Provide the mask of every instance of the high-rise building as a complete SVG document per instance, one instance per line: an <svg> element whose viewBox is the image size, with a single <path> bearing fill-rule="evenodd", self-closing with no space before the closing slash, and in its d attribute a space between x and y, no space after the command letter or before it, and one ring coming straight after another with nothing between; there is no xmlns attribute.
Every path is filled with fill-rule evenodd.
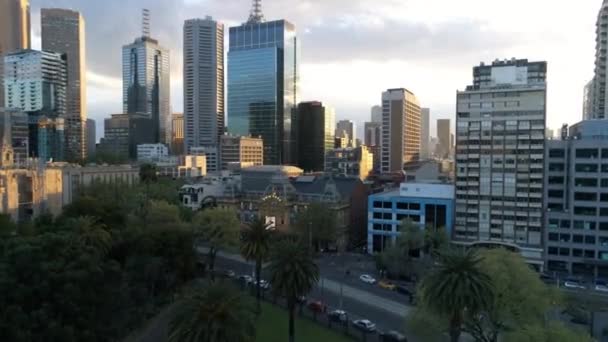
<svg viewBox="0 0 608 342"><path fill-rule="evenodd" d="M230 163L247 163L251 166L256 166L263 165L263 156L264 150L262 138L247 137L224 135L221 138L221 151L220 151L222 170L227 170Z"/></svg>
<svg viewBox="0 0 608 342"><path fill-rule="evenodd" d="M200 147L192 147L190 150L189 155L200 156L205 156L206 160L206 172L217 172L221 170L220 159L220 146L202 146Z"/></svg>
<svg viewBox="0 0 608 342"><path fill-rule="evenodd" d="M381 136L382 128L382 124L377 122L364 122L364 145L367 146L370 152L373 156L373 169L377 171L380 169L380 165L381 157L380 159L382 141Z"/></svg>
<svg viewBox="0 0 608 342"><path fill-rule="evenodd" d="M4 76L2 56L14 51L31 48L30 11L29 0L4 0L0 2L0 108L4 107L4 93L2 80Z"/></svg>
<svg viewBox="0 0 608 342"><path fill-rule="evenodd" d="M430 141L430 108L421 108L420 141L420 160L430 159L430 151L429 147Z"/></svg>
<svg viewBox="0 0 608 342"><path fill-rule="evenodd" d="M42 161L46 162L51 161L60 161L65 160L65 121L62 117L49 118L43 115L38 121L38 158Z"/></svg>
<svg viewBox="0 0 608 342"><path fill-rule="evenodd" d="M6 141L12 147L13 161L16 164L23 162L29 157L28 147L29 134L28 121L28 114L18 109L4 109L0 108L0 130L0 134L4 134L0 140L0 143L5 144Z"/></svg>
<svg viewBox="0 0 608 342"><path fill-rule="evenodd" d="M288 164L295 161L294 127L292 129L292 121L295 114L298 96L299 73L298 69L299 49L295 27L292 23L282 20L265 22L261 9L259 0L254 0L254 5L247 23L229 29L228 76L228 131L232 134L244 136L261 136L264 142L264 163L272 165Z"/></svg>
<svg viewBox="0 0 608 342"><path fill-rule="evenodd" d="M210 16L203 19L191 19L185 21L183 30L184 40L183 53L184 107L184 135L185 150L189 151L190 147L209 146L218 146L220 138L224 132L224 24L214 21Z"/></svg>
<svg viewBox="0 0 608 342"><path fill-rule="evenodd" d="M605 233L608 229L608 178L604 178L608 170L608 120L586 120L570 127L570 134L563 140L554 139L546 141L545 182L545 230L544 234L546 271L564 273L587 278L602 278L608 275L608 268L603 261L608 259L608 237Z"/></svg>
<svg viewBox="0 0 608 342"><path fill-rule="evenodd" d="M596 53L593 83L591 91L591 98L592 108L591 112L586 115L586 119L604 119L608 118L608 113L607 99L608 95L606 86L608 67L606 51L608 44L606 37L608 33L608 0L604 0L599 11L596 23Z"/></svg>
<svg viewBox="0 0 608 342"><path fill-rule="evenodd" d="M374 105L376 106L371 107L371 122L382 124L382 106Z"/></svg>
<svg viewBox="0 0 608 342"><path fill-rule="evenodd" d="M482 64L473 68L473 84L457 94L456 185L456 219L453 239L455 243L469 245L499 245L518 250L528 262L540 268L543 262L542 237L544 161L546 106L546 62L530 62L525 59L512 59L503 61L496 60L490 65Z"/></svg>
<svg viewBox="0 0 608 342"><path fill-rule="evenodd" d="M333 149L328 151L325 157L325 172L340 176L355 177L364 180L368 177L373 167L373 156L366 146L360 146L355 148L351 147Z"/></svg>
<svg viewBox="0 0 608 342"><path fill-rule="evenodd" d="M171 136L170 126L171 122L170 97L170 62L169 51L161 46L158 41L149 36L148 12L144 9L144 24L142 36L136 39L133 43L123 46L122 51L123 81L123 113L143 115L151 119L153 123L153 134L156 142L169 144Z"/></svg>
<svg viewBox="0 0 608 342"><path fill-rule="evenodd" d="M104 119L104 136L100 141L98 154L103 155L112 155L122 159L129 159L129 114L114 114L109 118Z"/></svg>
<svg viewBox="0 0 608 342"><path fill-rule="evenodd" d="M28 150L31 156L39 156L38 122L41 117L54 118L64 118L66 113L66 93L67 71L65 56L55 52L28 50L22 50L4 55L5 82L4 86L6 107L18 109L28 114Z"/></svg>
<svg viewBox="0 0 608 342"><path fill-rule="evenodd" d="M174 113L172 117L172 130L171 151L172 155L180 155L184 154L185 149L184 148L184 115L181 113Z"/></svg>
<svg viewBox="0 0 608 342"><path fill-rule="evenodd" d="M325 166L325 156L328 151L334 148L335 140L334 134L335 114L333 108L328 107L317 101L311 102L302 102L298 106L296 125L297 129L297 155L298 159L297 166L306 171L323 171Z"/></svg>
<svg viewBox="0 0 608 342"><path fill-rule="evenodd" d="M439 144L438 144L435 152L437 157L444 159L450 158L452 152L451 147L453 145L451 142L451 119L437 119L437 133Z"/></svg>
<svg viewBox="0 0 608 342"><path fill-rule="evenodd" d="M65 149L66 157L70 160L86 159L86 122L87 118L86 105L86 67L85 44L85 22L79 12L65 9L42 9L41 11L41 42L43 50L65 54L67 65L67 85L66 92L65 139L66 145Z"/></svg>
<svg viewBox="0 0 608 342"><path fill-rule="evenodd" d="M585 85L583 95L583 120L588 120L592 118L593 106L593 80L591 80Z"/></svg>
<svg viewBox="0 0 608 342"><path fill-rule="evenodd" d="M356 125L353 121L349 120L341 120L336 123L335 136L338 137L344 137L348 138L348 147L355 147L356 135Z"/></svg>
<svg viewBox="0 0 608 342"><path fill-rule="evenodd" d="M401 88L397 89L390 89L382 94L383 111L382 128L381 171L384 173L402 171L404 164L418 161L420 152L420 113L421 111L419 102L415 95L407 89Z"/></svg>
<svg viewBox="0 0 608 342"><path fill-rule="evenodd" d="M92 119L87 119L86 122L86 139L87 157L92 159L95 155L96 149L96 121Z"/></svg>

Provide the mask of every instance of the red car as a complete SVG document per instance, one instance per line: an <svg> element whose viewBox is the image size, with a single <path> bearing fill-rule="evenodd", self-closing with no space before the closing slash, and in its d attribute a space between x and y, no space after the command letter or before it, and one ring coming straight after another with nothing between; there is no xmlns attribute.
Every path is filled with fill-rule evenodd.
<svg viewBox="0 0 608 342"><path fill-rule="evenodd" d="M327 307L323 302L319 301L312 301L308 303L308 308L312 311L317 313L321 313L326 311L327 309Z"/></svg>

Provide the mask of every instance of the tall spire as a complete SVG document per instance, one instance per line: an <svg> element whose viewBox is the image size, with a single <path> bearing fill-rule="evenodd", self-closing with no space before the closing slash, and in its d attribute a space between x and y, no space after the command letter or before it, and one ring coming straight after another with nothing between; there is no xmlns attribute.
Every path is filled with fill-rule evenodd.
<svg viewBox="0 0 608 342"><path fill-rule="evenodd" d="M261 23L265 21L263 13L262 14L261 0L252 0L252 7L249 18L247 22L249 24L257 23Z"/></svg>
<svg viewBox="0 0 608 342"><path fill-rule="evenodd" d="M149 9L142 9L142 36L145 37L150 37L150 13Z"/></svg>

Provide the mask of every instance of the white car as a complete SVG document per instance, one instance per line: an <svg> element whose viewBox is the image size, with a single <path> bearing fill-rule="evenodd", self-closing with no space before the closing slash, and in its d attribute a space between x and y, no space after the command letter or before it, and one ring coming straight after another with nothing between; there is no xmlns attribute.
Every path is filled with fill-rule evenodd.
<svg viewBox="0 0 608 342"><path fill-rule="evenodd" d="M587 288L576 280L573 280L569 279L571 280L567 280L563 283L566 288L575 289L585 289Z"/></svg>
<svg viewBox="0 0 608 342"><path fill-rule="evenodd" d="M376 330L376 325L370 321L366 319L362 319L360 320L354 320L353 323L354 326L359 329L368 332L372 332Z"/></svg>
<svg viewBox="0 0 608 342"><path fill-rule="evenodd" d="M608 285L604 282L603 281L601 282L599 281L595 283L595 288L594 286L595 291L602 292L608 292Z"/></svg>
<svg viewBox="0 0 608 342"><path fill-rule="evenodd" d="M376 279L371 276L367 274L364 274L360 276L360 280L368 284L374 284L376 283Z"/></svg>

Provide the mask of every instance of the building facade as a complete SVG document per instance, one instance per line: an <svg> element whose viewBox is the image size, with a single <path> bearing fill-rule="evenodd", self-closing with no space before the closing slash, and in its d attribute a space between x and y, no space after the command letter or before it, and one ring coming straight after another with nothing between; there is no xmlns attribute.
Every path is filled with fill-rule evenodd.
<svg viewBox="0 0 608 342"><path fill-rule="evenodd" d="M3 84L4 72L3 55L19 50L31 48L30 9L29 0L5 0L0 2L0 108L5 107Z"/></svg>
<svg viewBox="0 0 608 342"><path fill-rule="evenodd" d="M206 156L206 166L207 172L216 172L221 171L220 148L215 146L203 146L201 147L192 147L190 150L190 155L199 156Z"/></svg>
<svg viewBox="0 0 608 342"><path fill-rule="evenodd" d="M371 107L371 122L382 124L382 106L374 105L376 106Z"/></svg>
<svg viewBox="0 0 608 342"><path fill-rule="evenodd" d="M382 94L383 111L382 120L382 138L381 161L381 171L384 173L399 171L403 170L404 164L418 161L420 153L420 105L418 100L414 94L407 89L402 88L398 89L390 89Z"/></svg>
<svg viewBox="0 0 608 342"><path fill-rule="evenodd" d="M123 84L123 113L142 115L152 120L153 128L154 143L163 143L170 144L171 133L170 128L171 122L170 99L170 62L169 51L161 46L158 41L147 36L143 36L136 39L133 43L123 46L122 50Z"/></svg>
<svg viewBox="0 0 608 342"><path fill-rule="evenodd" d="M451 119L437 119L437 128L438 144L436 147L435 155L439 158L444 159L449 159L452 154L452 146Z"/></svg>
<svg viewBox="0 0 608 342"><path fill-rule="evenodd" d="M356 125L353 121L349 120L341 120L336 123L335 136L338 137L343 137L348 140L347 147L356 147L355 140L356 142Z"/></svg>
<svg viewBox="0 0 608 342"><path fill-rule="evenodd" d="M263 165L264 157L263 158L264 149L263 140L260 138L236 136L225 135L221 137L221 149L220 153L221 163L221 169L224 170L228 169L228 164L233 163L251 163L251 165L258 166Z"/></svg>
<svg viewBox="0 0 608 342"><path fill-rule="evenodd" d="M86 122L86 144L87 158L91 159L95 157L96 149L96 138L97 134L96 133L96 121L92 119L87 119Z"/></svg>
<svg viewBox="0 0 608 342"><path fill-rule="evenodd" d="M299 45L294 24L284 20L265 22L258 6L247 22L241 25L229 28L228 77L228 130L230 134L245 136L261 136L264 141L264 164L288 164L294 162L295 152L293 120L297 106L299 75L298 67L299 55Z"/></svg>
<svg viewBox="0 0 608 342"><path fill-rule="evenodd" d="M373 169L373 155L366 146L361 146L354 148L341 148L329 150L326 154L325 159L325 172L338 176L354 177L363 180L365 180Z"/></svg>
<svg viewBox="0 0 608 342"><path fill-rule="evenodd" d="M453 232L454 192L454 186L445 184L402 183L398 189L391 190L369 196L368 203L367 250L369 254L381 252L395 243L400 233L402 221L408 219L422 229L444 229L448 237Z"/></svg>
<svg viewBox="0 0 608 342"><path fill-rule="evenodd" d="M592 104L591 112L584 113L584 119L604 119L608 118L608 108L607 104L608 90L606 86L606 75L608 68L606 49L608 48L608 43L606 38L608 34L608 1L604 0L599 10L596 25L596 43L595 60L594 77L592 81L592 88L585 92L590 94L591 99L586 100Z"/></svg>
<svg viewBox="0 0 608 342"><path fill-rule="evenodd" d="M15 164L19 164L25 161L29 155L29 143L28 145L29 135L28 116L25 112L18 110L4 109L0 108L0 133L3 135L0 141L3 145L5 144L4 135L10 135L6 143L9 144L13 151L13 161Z"/></svg>
<svg viewBox="0 0 608 342"><path fill-rule="evenodd" d="M594 83L593 80L587 83L584 88L583 93L583 120L587 120L592 119L593 107L593 87Z"/></svg>
<svg viewBox="0 0 608 342"><path fill-rule="evenodd" d="M604 120L586 120L570 127L570 134L565 140L550 140L546 141L545 214L545 225L546 229L544 234L546 270L567 275L581 276L590 279L608 277L608 178L603 178L608 172L608 122Z"/></svg>
<svg viewBox="0 0 608 342"><path fill-rule="evenodd" d="M43 9L41 11L41 42L43 50L65 54L67 65L66 104L65 127L66 157L71 160L81 160L87 157L86 131L87 110L86 99L86 67L85 32L85 22L79 12L65 9Z"/></svg>
<svg viewBox="0 0 608 342"><path fill-rule="evenodd" d="M183 30L184 40L183 52L184 94L184 137L185 151L189 152L190 147L209 146L218 146L220 137L224 134L224 115L224 25L208 17L204 19L191 19L185 21Z"/></svg>
<svg viewBox="0 0 608 342"><path fill-rule="evenodd" d="M148 162L158 161L167 158L169 155L169 151L166 145L162 144L141 144L137 146L137 160L141 162L142 161L150 161Z"/></svg>
<svg viewBox="0 0 608 342"><path fill-rule="evenodd" d="M38 121L38 157L42 162L57 161L61 161L66 160L65 128L66 124L64 119L59 117L53 118L49 118L43 115Z"/></svg>
<svg viewBox="0 0 608 342"><path fill-rule="evenodd" d="M173 155L181 155L185 153L184 144L184 137L185 139L184 130L184 115L181 113L174 113L172 117L172 133L171 146L170 150Z"/></svg>
<svg viewBox="0 0 608 342"><path fill-rule="evenodd" d="M298 104L296 125L297 129L296 139L297 151L297 166L308 172L323 171L325 166L325 156L328 151L334 148L335 140L334 133L335 117L335 113L334 109L324 105L322 102L314 101L312 102L303 102Z"/></svg>
<svg viewBox="0 0 608 342"><path fill-rule="evenodd" d="M467 245L501 245L520 251L527 261L538 268L542 268L543 260L542 253L543 189L546 112L546 62L529 62L523 58L502 61L496 60L490 65L482 64L473 68L473 84L457 94L456 185L456 219L453 242Z"/></svg>
<svg viewBox="0 0 608 342"><path fill-rule="evenodd" d="M430 108L421 108L420 131L420 159L423 160L429 159L431 154L429 145L430 145Z"/></svg>

